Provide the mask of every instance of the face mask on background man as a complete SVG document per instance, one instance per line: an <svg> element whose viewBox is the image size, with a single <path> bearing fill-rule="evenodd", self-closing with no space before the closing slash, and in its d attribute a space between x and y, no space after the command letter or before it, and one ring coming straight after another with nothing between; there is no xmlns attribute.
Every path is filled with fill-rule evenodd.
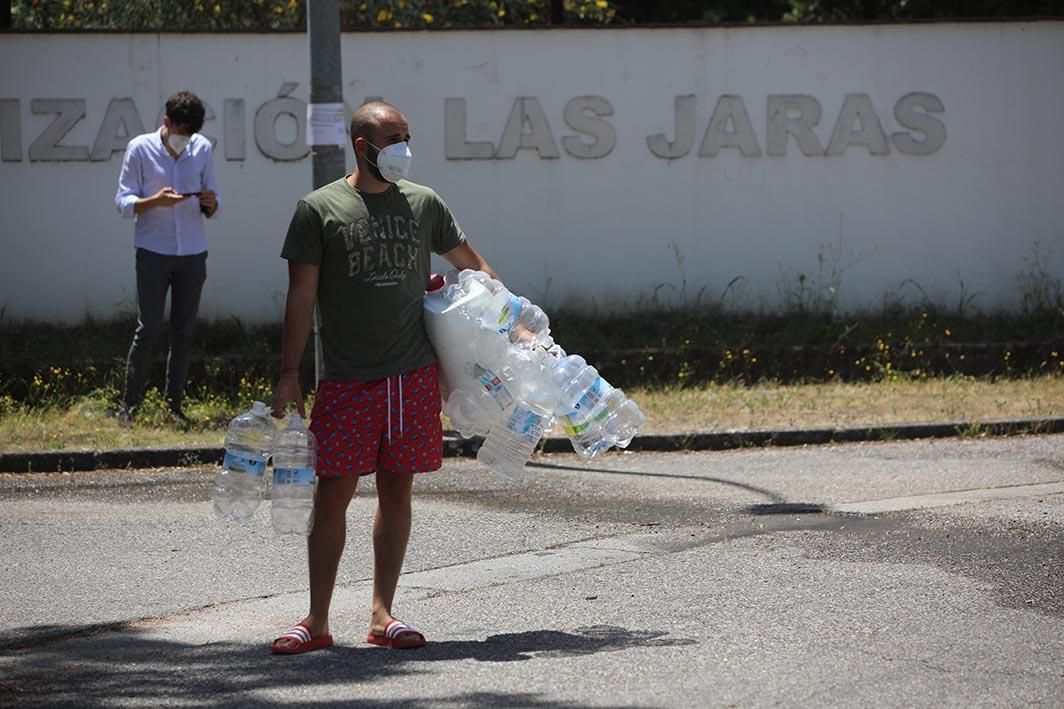
<svg viewBox="0 0 1064 709"><path fill-rule="evenodd" d="M177 135L171 131L168 136L167 141L174 152L180 154L188 144L190 141L190 136Z"/></svg>

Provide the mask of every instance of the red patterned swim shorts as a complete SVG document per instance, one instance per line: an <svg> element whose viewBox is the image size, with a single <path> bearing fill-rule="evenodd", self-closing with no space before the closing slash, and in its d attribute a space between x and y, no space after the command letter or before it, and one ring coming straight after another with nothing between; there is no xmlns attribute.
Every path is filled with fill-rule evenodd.
<svg viewBox="0 0 1064 709"><path fill-rule="evenodd" d="M437 365L431 365L384 379L361 381L323 380L319 382L312 411L310 428L317 441L317 475L321 477L342 477L367 475L378 471L408 474L438 470L442 463L442 425L440 420L441 406Z"/></svg>

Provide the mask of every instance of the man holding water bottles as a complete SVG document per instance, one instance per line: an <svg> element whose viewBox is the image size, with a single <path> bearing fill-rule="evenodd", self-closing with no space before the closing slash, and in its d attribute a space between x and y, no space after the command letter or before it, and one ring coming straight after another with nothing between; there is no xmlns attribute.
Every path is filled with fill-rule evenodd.
<svg viewBox="0 0 1064 709"><path fill-rule="evenodd" d="M138 325L128 354L122 407L118 415L120 424L130 425L142 400L149 370L152 345L161 332L167 291L171 299L169 332L170 346L166 374L166 400L171 415L184 426L189 423L182 408L189 363L191 338L206 274L207 242L203 218L215 218L220 208L210 140L198 134L206 117L204 103L194 94L183 90L168 97L161 128L134 138L127 144L114 203L123 218L134 219Z"/></svg>
<svg viewBox="0 0 1064 709"><path fill-rule="evenodd" d="M360 475L376 474L378 504L373 529L374 564L372 602L366 642L394 649L416 648L425 645L425 635L393 616L392 605L411 530L411 495L415 474L437 470L442 464L442 431L436 358L422 323L423 297L430 278L431 253L437 253L458 269L478 269L496 277L490 266L467 241L449 208L433 190L406 180L411 160L409 125L404 115L390 103L375 100L358 107L351 121L350 136L356 159L354 172L307 195L296 206L281 254L288 261L289 283L284 321L281 371L271 407L277 417L291 404L304 414L304 397L299 380L299 365L309 336L315 304L319 307L323 366L311 416L311 430L317 439L317 489L313 528L308 540L310 612L271 644L274 654L298 654L331 645L329 612L340 559L346 542L346 514Z"/></svg>

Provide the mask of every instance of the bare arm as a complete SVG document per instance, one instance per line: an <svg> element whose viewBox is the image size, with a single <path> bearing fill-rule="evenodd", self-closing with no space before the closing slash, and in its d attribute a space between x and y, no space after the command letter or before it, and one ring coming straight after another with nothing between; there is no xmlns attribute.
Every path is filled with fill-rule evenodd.
<svg viewBox="0 0 1064 709"><path fill-rule="evenodd" d="M457 269L470 269L482 271L486 273L493 278L500 281L502 280L494 271L491 267L483 258L472 246L467 240L458 246L440 255Z"/></svg>
<svg viewBox="0 0 1064 709"><path fill-rule="evenodd" d="M299 365L311 330L319 278L319 266L304 263L289 262L289 283L283 327L280 377L276 386L271 407L275 416L282 417L288 404L295 404L301 416L305 417L304 399L299 380Z"/></svg>

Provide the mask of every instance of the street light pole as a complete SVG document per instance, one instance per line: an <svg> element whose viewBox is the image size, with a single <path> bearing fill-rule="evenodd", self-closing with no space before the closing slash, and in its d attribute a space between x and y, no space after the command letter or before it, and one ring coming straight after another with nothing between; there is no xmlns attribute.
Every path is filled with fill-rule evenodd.
<svg viewBox="0 0 1064 709"><path fill-rule="evenodd" d="M316 105L334 106L343 103L340 34L340 20L338 0L307 0L307 21L310 56L310 101L312 108ZM313 185L315 189L339 178L345 174L344 144L311 144L313 163ZM342 125L343 117L341 108L340 119Z"/></svg>
<svg viewBox="0 0 1064 709"><path fill-rule="evenodd" d="M565 19L564 0L550 0L549 9L549 17L548 24L552 26L564 25Z"/></svg>
<svg viewBox="0 0 1064 709"><path fill-rule="evenodd" d="M310 54L310 101L307 120L308 145L312 153L313 188L316 189L340 178L345 174L345 134L343 102L340 36L340 17L338 0L307 0L307 30ZM321 376L322 359L319 310L315 307L313 329L315 365L315 387Z"/></svg>

